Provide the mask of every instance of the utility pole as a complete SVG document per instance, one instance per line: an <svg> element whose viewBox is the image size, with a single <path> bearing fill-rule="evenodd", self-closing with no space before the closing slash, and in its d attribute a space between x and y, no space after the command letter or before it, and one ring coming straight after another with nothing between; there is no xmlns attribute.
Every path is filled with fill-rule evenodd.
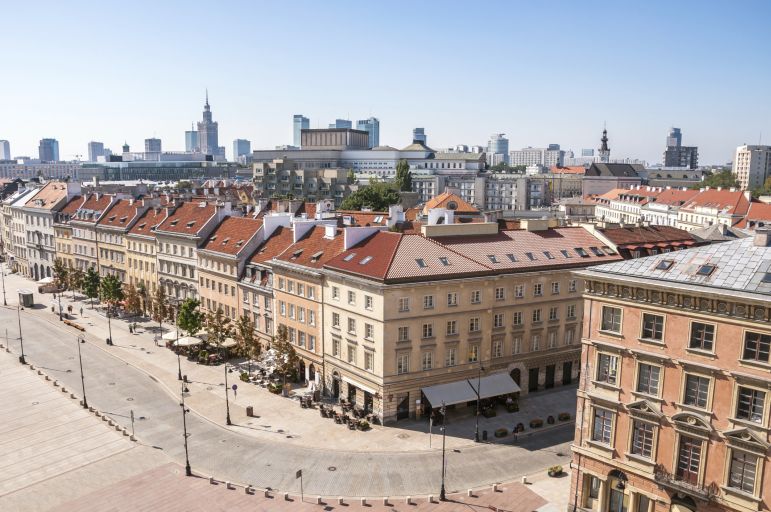
<svg viewBox="0 0 771 512"><path fill-rule="evenodd" d="M21 306L17 306L17 311L19 330L19 339L20 343L21 353L19 360L21 364L26 364L23 346L23 339L21 325L21 321L20 314Z"/></svg>
<svg viewBox="0 0 771 512"><path fill-rule="evenodd" d="M481 401L480 395L481 379L481 375L484 368L481 363L478 370L478 379L476 391L477 397L476 411L475 432L475 442L480 442L479 433L479 420Z"/></svg>
<svg viewBox="0 0 771 512"><path fill-rule="evenodd" d="M232 425L229 408L229 397L228 380L227 376L228 372L228 366L227 362L224 363L225 371L225 385L226 407L226 425Z"/></svg>
<svg viewBox="0 0 771 512"><path fill-rule="evenodd" d="M85 339L83 335L79 335L77 338L78 355L79 361L81 378L83 398L83 408L88 409L89 407L87 401L84 382L84 377L82 361L81 349L80 345L85 343Z"/></svg>
<svg viewBox="0 0 771 512"><path fill-rule="evenodd" d="M444 401L442 401L442 405L440 410L442 415L442 465L441 482L440 497L440 501L446 501L445 480L446 471L445 452L445 447L446 429L445 425L446 417L446 406Z"/></svg>
<svg viewBox="0 0 771 512"><path fill-rule="evenodd" d="M0 270L2 271L2 282L3 296L3 300L4 306L7 306L6 294L4 277L5 275L5 269L0 266Z"/></svg>
<svg viewBox="0 0 771 512"><path fill-rule="evenodd" d="M181 383L181 401L180 405L182 410L183 418L183 433L184 439L185 457L186 461L185 470L186 476L192 476L191 465L190 467L188 448L188 438L189 434L187 433L186 424L186 414L190 412L185 406L184 398L184 394L185 390L184 383Z"/></svg>

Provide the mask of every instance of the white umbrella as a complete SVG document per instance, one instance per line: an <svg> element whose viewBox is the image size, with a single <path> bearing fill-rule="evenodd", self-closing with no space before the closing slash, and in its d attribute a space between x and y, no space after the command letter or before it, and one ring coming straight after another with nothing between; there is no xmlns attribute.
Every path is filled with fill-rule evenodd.
<svg viewBox="0 0 771 512"><path fill-rule="evenodd" d="M236 340L235 340L231 338L226 338L224 342L220 345L224 348L230 348L236 346L237 344Z"/></svg>
<svg viewBox="0 0 771 512"><path fill-rule="evenodd" d="M189 336L181 338L174 343L175 346L184 347L190 347L199 345L203 343L201 339L194 337Z"/></svg>
<svg viewBox="0 0 771 512"><path fill-rule="evenodd" d="M53 277L46 277L36 282L39 284L43 285L51 283L55 280L54 279Z"/></svg>
<svg viewBox="0 0 771 512"><path fill-rule="evenodd" d="M160 337L164 340L170 341L174 341L176 340L178 335L176 331L171 331Z"/></svg>

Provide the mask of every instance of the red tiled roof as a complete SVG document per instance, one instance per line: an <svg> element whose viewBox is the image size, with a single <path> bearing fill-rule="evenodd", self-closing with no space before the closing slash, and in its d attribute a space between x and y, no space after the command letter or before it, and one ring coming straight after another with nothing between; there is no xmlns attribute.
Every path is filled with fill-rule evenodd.
<svg viewBox="0 0 771 512"><path fill-rule="evenodd" d="M62 208L61 213L67 214L71 215L75 213L80 206L84 201L84 197L80 195L76 195Z"/></svg>
<svg viewBox="0 0 771 512"><path fill-rule="evenodd" d="M343 225L356 226L386 226L389 215L389 212L363 212L359 211L337 210ZM346 223L346 217L348 217L351 222ZM379 218L379 222L375 220Z"/></svg>
<svg viewBox="0 0 771 512"><path fill-rule="evenodd" d="M694 190L688 189L684 190L678 189L665 189L656 197L655 204L665 204L674 206L678 206L683 204L687 201L696 196L699 192L699 190Z"/></svg>
<svg viewBox="0 0 771 512"><path fill-rule="evenodd" d="M158 226L157 231L185 234L197 234L207 222L216 212L215 205L204 202L195 201L183 203L165 220Z"/></svg>
<svg viewBox="0 0 771 512"><path fill-rule="evenodd" d="M166 208L161 207L155 208L151 207L139 218L129 231L129 234L154 237L155 236L155 232L154 228L163 221L166 215Z"/></svg>
<svg viewBox="0 0 771 512"><path fill-rule="evenodd" d="M98 212L100 216L76 216L72 218L73 221L91 223L95 224L109 209L114 199L113 195L90 193L85 200L79 207L78 211L87 210Z"/></svg>
<svg viewBox="0 0 771 512"><path fill-rule="evenodd" d="M399 233L378 231L355 246L333 258L327 263L326 267L379 279L385 279L394 255L402 239L403 235Z"/></svg>
<svg viewBox="0 0 771 512"><path fill-rule="evenodd" d="M315 218L316 210L316 203L310 202L306 202L302 203L295 214L299 217L302 213L306 213L308 219L312 219Z"/></svg>
<svg viewBox="0 0 771 512"><path fill-rule="evenodd" d="M691 241L693 239L689 232L674 227L666 226L641 226L637 227L609 228L599 230L604 236L616 245L654 243L680 241Z"/></svg>
<svg viewBox="0 0 771 512"><path fill-rule="evenodd" d="M302 239L288 247L284 252L277 256L278 260L284 261L308 267L317 268L323 267L326 262L333 258L343 250L343 229L336 228L335 237L331 239L325 238L325 226L321 225L316 225L309 230Z"/></svg>
<svg viewBox="0 0 771 512"><path fill-rule="evenodd" d="M755 227L758 222L763 222L765 226L771 223L771 204L756 202L751 202L747 215L735 225L739 228ZM749 226L752 222L753 226Z"/></svg>
<svg viewBox="0 0 771 512"><path fill-rule="evenodd" d="M251 263L259 264L269 260L280 254L290 246L293 242L293 232L291 228L282 226L278 226L273 232L270 237L261 244L252 256L249 261Z"/></svg>
<svg viewBox="0 0 771 512"><path fill-rule="evenodd" d="M252 239L259 230L263 223L261 219L257 220L246 217L226 217L215 229L203 246L202 249L223 254L236 255L243 250L248 241Z"/></svg>
<svg viewBox="0 0 771 512"><path fill-rule="evenodd" d="M687 210L691 210L700 207L714 208L724 212L736 215L745 215L749 209L750 202L745 196L743 191L739 190L735 191L725 190L710 189L701 192L688 201L683 205L682 209Z"/></svg>
<svg viewBox="0 0 771 512"><path fill-rule="evenodd" d="M97 222L97 226L104 227L126 228L131 225L133 221L140 211L139 207L143 206L142 203L135 200L123 199L119 199L110 209L107 215L103 215Z"/></svg>
<svg viewBox="0 0 771 512"><path fill-rule="evenodd" d="M585 174L586 168L583 166L567 166L563 167L553 166L550 169L551 173L558 174L579 174L581 175Z"/></svg>
<svg viewBox="0 0 771 512"><path fill-rule="evenodd" d="M26 207L39 208L50 210L55 207L61 200L66 198L67 194L67 184L60 182L49 182L35 193L25 204ZM42 201L39 206L38 201Z"/></svg>
<svg viewBox="0 0 771 512"><path fill-rule="evenodd" d="M478 214L479 210L464 200L459 196L450 192L444 192L426 202L423 210L426 214L430 209L439 208L447 208L453 210L457 213L464 214ZM454 202L457 207L455 208L448 208L449 202Z"/></svg>

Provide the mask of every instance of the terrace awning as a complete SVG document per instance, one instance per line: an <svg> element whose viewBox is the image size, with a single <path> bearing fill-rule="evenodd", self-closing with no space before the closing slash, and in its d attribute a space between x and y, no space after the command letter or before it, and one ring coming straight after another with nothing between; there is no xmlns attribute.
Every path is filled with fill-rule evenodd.
<svg viewBox="0 0 771 512"><path fill-rule="evenodd" d="M421 389L433 408L441 407L442 403L449 405L473 401L477 400L477 387L478 379L472 378L423 388ZM480 389L479 398L488 398L518 392L520 388L506 372L485 376L479 379Z"/></svg>

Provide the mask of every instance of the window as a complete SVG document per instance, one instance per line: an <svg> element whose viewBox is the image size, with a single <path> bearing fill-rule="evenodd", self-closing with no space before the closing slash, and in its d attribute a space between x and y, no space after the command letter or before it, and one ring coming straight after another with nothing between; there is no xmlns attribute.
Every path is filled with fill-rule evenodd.
<svg viewBox="0 0 771 512"><path fill-rule="evenodd" d="M422 338L432 338L433 336L433 324L431 323L426 323L422 325Z"/></svg>
<svg viewBox="0 0 771 512"><path fill-rule="evenodd" d="M548 334L548 348L555 348L556 346L557 335L557 331L550 331Z"/></svg>
<svg viewBox="0 0 771 512"><path fill-rule="evenodd" d="M307 297L311 299L314 299L315 297L315 287L313 287L309 286L307 290Z"/></svg>
<svg viewBox="0 0 771 512"><path fill-rule="evenodd" d="M399 311L401 312L405 312L409 311L409 298L405 297L403 297L398 299L398 303Z"/></svg>
<svg viewBox="0 0 771 512"><path fill-rule="evenodd" d="M573 304L571 304L566 306L566 317L569 319L575 319L576 317L576 306Z"/></svg>
<svg viewBox="0 0 771 512"><path fill-rule="evenodd" d="M701 440L685 436L680 436L676 472L676 479L693 484L697 484L698 480L702 442Z"/></svg>
<svg viewBox="0 0 771 512"><path fill-rule="evenodd" d="M420 268L426 268L427 266L426 261L425 263L424 259L418 258L419 259L415 259L415 260L417 264Z"/></svg>
<svg viewBox="0 0 771 512"><path fill-rule="evenodd" d="M308 335L308 350L313 351L311 352L315 351L315 347L316 337L313 335Z"/></svg>
<svg viewBox="0 0 771 512"><path fill-rule="evenodd" d="M450 306L457 306L458 302L457 301L457 294L456 292L452 292L447 294L447 305Z"/></svg>
<svg viewBox="0 0 771 512"><path fill-rule="evenodd" d="M522 284L517 284L519 285L515 285L515 297L518 298L523 298L524 296L525 290L525 286Z"/></svg>
<svg viewBox="0 0 771 512"><path fill-rule="evenodd" d="M403 326L398 328L398 341L409 341L409 327Z"/></svg>
<svg viewBox="0 0 771 512"><path fill-rule="evenodd" d="M522 340L522 336L516 336L513 338L512 345L512 354L515 355L521 353Z"/></svg>
<svg viewBox="0 0 771 512"><path fill-rule="evenodd" d="M632 434L631 453L643 457L650 459L652 456L652 452L654 436L654 426L648 423L637 420L634 420L632 424Z"/></svg>
<svg viewBox="0 0 771 512"><path fill-rule="evenodd" d="M457 325L457 321L455 320L449 320L451 321L447 321L446 328L446 335L456 335L458 332Z"/></svg>
<svg viewBox="0 0 771 512"><path fill-rule="evenodd" d="M683 404L701 408L707 408L708 396L710 380L706 377L690 374L686 374Z"/></svg>
<svg viewBox="0 0 771 512"><path fill-rule="evenodd" d="M638 373L637 392L652 395L658 395L659 387L660 373L661 367L644 363L640 363L638 366Z"/></svg>
<svg viewBox="0 0 771 512"><path fill-rule="evenodd" d="M278 288L281 290L283 290L285 286L285 279L283 278L279 278L278 281ZM334 292L334 288L333 287L333 292ZM334 293L333 294L334 297Z"/></svg>
<svg viewBox="0 0 771 512"><path fill-rule="evenodd" d="M312 326L316 325L315 324L315 311L311 309L307 309L308 320L308 324Z"/></svg>
<svg viewBox="0 0 771 512"><path fill-rule="evenodd" d="M574 340L575 330L573 329L567 329L565 332L565 345L572 345Z"/></svg>
<svg viewBox="0 0 771 512"><path fill-rule="evenodd" d="M505 300L505 288L501 287L497 287L495 290L495 300Z"/></svg>
<svg viewBox="0 0 771 512"><path fill-rule="evenodd" d="M600 353L598 357L597 374L597 381L613 385L617 385L618 371L618 356L608 354Z"/></svg>
<svg viewBox="0 0 771 512"><path fill-rule="evenodd" d="M433 363L433 353L431 352L423 352L421 362L422 370L424 371L432 369Z"/></svg>
<svg viewBox="0 0 771 512"><path fill-rule="evenodd" d="M533 295L537 297L538 296L542 296L543 294L543 285L540 283L536 283L533 287Z"/></svg>
<svg viewBox="0 0 771 512"><path fill-rule="evenodd" d="M356 347L353 345L348 345L347 350L347 362L350 364L356 364Z"/></svg>
<svg viewBox="0 0 771 512"><path fill-rule="evenodd" d="M603 306L602 309L601 330L621 334L621 320L622 312L621 308L607 306Z"/></svg>
<svg viewBox="0 0 771 512"><path fill-rule="evenodd" d="M706 265L701 265L695 273L699 276L708 276L712 274L716 267L717 266L713 265L705 264Z"/></svg>
<svg viewBox="0 0 771 512"><path fill-rule="evenodd" d="M433 295L425 295L423 299L424 305L424 309L433 309L434 307L434 299Z"/></svg>
<svg viewBox="0 0 771 512"><path fill-rule="evenodd" d="M478 332L480 329L480 321L479 317L474 317L469 320L469 332Z"/></svg>
<svg viewBox="0 0 771 512"><path fill-rule="evenodd" d="M549 321L554 321L558 320L558 307L554 306L553 306L549 308Z"/></svg>
<svg viewBox="0 0 771 512"><path fill-rule="evenodd" d="M663 316L649 313L643 313L642 322L643 323L641 336L643 339L657 341L663 341L663 328L664 318Z"/></svg>
<svg viewBox="0 0 771 512"><path fill-rule="evenodd" d="M306 341L306 333L301 331L298 331L298 346L303 347L305 347Z"/></svg>
<svg viewBox="0 0 771 512"><path fill-rule="evenodd" d="M303 284L298 283L297 286L297 293L299 296L303 296L305 288Z"/></svg>
<svg viewBox="0 0 771 512"><path fill-rule="evenodd" d="M351 334L355 334L356 332L356 320L352 318L349 318L347 324L348 322L348 327L347 331Z"/></svg>
<svg viewBox="0 0 771 512"><path fill-rule="evenodd" d="M287 283L287 289L288 293L294 293L294 281L288 280Z"/></svg>
<svg viewBox="0 0 771 512"><path fill-rule="evenodd" d="M552 282L551 285L551 293L555 295L560 293L560 283L558 282Z"/></svg>
<svg viewBox="0 0 771 512"><path fill-rule="evenodd" d="M638 512L653 512L652 507L654 502L647 496L642 494L638 494L638 509L637 507Z"/></svg>
<svg viewBox="0 0 771 512"><path fill-rule="evenodd" d="M348 291L348 304L355 305L355 292L351 291Z"/></svg>
<svg viewBox="0 0 771 512"><path fill-rule="evenodd" d="M715 332L715 324L708 324L697 322L693 322L691 325L691 331L690 335L689 348L699 350L712 351L713 347Z"/></svg>
<svg viewBox="0 0 771 512"><path fill-rule="evenodd" d="M374 309L373 308L373 300L371 296L367 295L365 295L365 309L370 310Z"/></svg>
<svg viewBox="0 0 771 512"><path fill-rule="evenodd" d="M674 262L673 260L669 260L665 259L666 260L661 260L655 267L656 270L660 270L664 271L668 270L673 266Z"/></svg>
<svg viewBox="0 0 771 512"><path fill-rule="evenodd" d="M521 311L517 311L513 313L513 325L518 326L524 325L523 324L523 314Z"/></svg>
<svg viewBox="0 0 771 512"><path fill-rule="evenodd" d="M736 412L736 418L759 423L763 423L763 416L765 396L765 392L757 389L740 386L738 389Z"/></svg>
<svg viewBox="0 0 771 512"><path fill-rule="evenodd" d="M470 363L477 362L479 357L479 345L475 344L469 346L469 361Z"/></svg>
<svg viewBox="0 0 771 512"><path fill-rule="evenodd" d="M533 334L531 338L531 351L535 352L536 351L540 350L540 334Z"/></svg>
<svg viewBox="0 0 771 512"><path fill-rule="evenodd" d="M340 340L333 340L333 356L339 357L340 355Z"/></svg>
<svg viewBox="0 0 771 512"><path fill-rule="evenodd" d="M365 365L364 367L366 371L373 371L374 369L374 356L373 352L365 351Z"/></svg>
<svg viewBox="0 0 771 512"><path fill-rule="evenodd" d="M279 301L279 311L281 316L286 316L286 305L284 301Z"/></svg>
<svg viewBox="0 0 771 512"><path fill-rule="evenodd" d="M332 299L337 300L339 300L339 288L335 286L333 286L332 289ZM281 279L279 279L279 282L281 288Z"/></svg>
<svg viewBox="0 0 771 512"><path fill-rule="evenodd" d="M451 367L457 365L457 350L454 346L446 349L445 364L446 367Z"/></svg>
<svg viewBox="0 0 771 512"><path fill-rule="evenodd" d="M373 324L365 323L365 338L368 339L373 339L374 335L374 328Z"/></svg>
<svg viewBox="0 0 771 512"><path fill-rule="evenodd" d="M335 329L340 327L340 315L337 313L332 312L332 325Z"/></svg>
<svg viewBox="0 0 771 512"><path fill-rule="evenodd" d="M493 327L495 328L499 328L504 326L504 314L502 313L496 313L494 316L494 323Z"/></svg>
<svg viewBox="0 0 771 512"><path fill-rule="evenodd" d="M409 353L397 354L397 374L405 374L409 372Z"/></svg>
<svg viewBox="0 0 771 512"><path fill-rule="evenodd" d="M477 290L471 292L471 304L477 304L481 303L481 291Z"/></svg>
<svg viewBox="0 0 771 512"><path fill-rule="evenodd" d="M755 481L757 469L757 464L758 456L732 449L731 452L728 487L735 488L752 495L755 493Z"/></svg>
<svg viewBox="0 0 771 512"><path fill-rule="evenodd" d="M577 288L577 283L575 279L569 281L569 292L574 293L572 292L576 292Z"/></svg>
<svg viewBox="0 0 771 512"><path fill-rule="evenodd" d="M298 307L297 310L297 318L299 322L304 323L305 317L305 309L301 307Z"/></svg>
<svg viewBox="0 0 771 512"><path fill-rule="evenodd" d="M532 320L535 324L536 323L541 321L541 309L534 309L532 312Z"/></svg>
<svg viewBox="0 0 771 512"><path fill-rule="evenodd" d="M613 413L605 409L595 408L593 416L592 441L598 442L604 444L610 444L612 431Z"/></svg>
<svg viewBox="0 0 771 512"><path fill-rule="evenodd" d="M745 360L755 361L765 363L769 363L769 354L771 350L771 335L763 334L752 332L747 332L745 335L743 358Z"/></svg>

